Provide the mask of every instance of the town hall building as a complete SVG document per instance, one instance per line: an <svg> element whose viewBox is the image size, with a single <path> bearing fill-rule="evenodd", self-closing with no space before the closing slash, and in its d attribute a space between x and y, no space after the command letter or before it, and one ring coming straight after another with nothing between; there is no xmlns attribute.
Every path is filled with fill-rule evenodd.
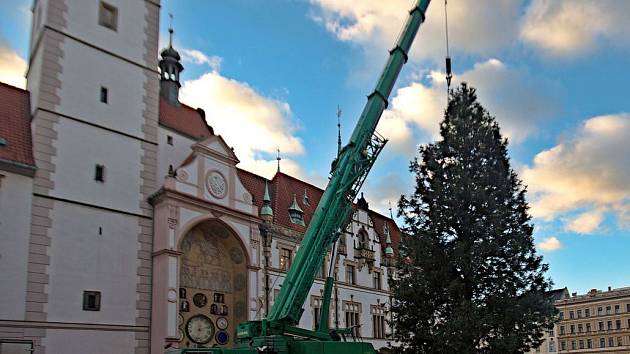
<svg viewBox="0 0 630 354"><path fill-rule="evenodd" d="M239 159L227 142L206 123L205 112L179 102L180 74L184 69L179 54L172 44L158 53L160 0L34 0L26 91L0 83L0 312L0 354L32 353L163 353L167 348L233 345L237 323L264 318L272 306L324 190L278 170L271 180L238 167ZM330 328L352 327L355 336L372 343L377 350L391 340L389 281L401 232L391 218L371 210L363 195L355 204L353 215L338 243L338 253L328 255L306 301L300 327L317 328L324 280L330 266L336 279L331 304ZM212 330L202 335L189 331L192 322L201 321Z"/></svg>

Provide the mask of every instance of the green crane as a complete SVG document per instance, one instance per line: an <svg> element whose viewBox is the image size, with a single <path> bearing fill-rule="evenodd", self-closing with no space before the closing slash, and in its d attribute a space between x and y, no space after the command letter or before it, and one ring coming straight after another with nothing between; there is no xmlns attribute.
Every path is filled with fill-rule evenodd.
<svg viewBox="0 0 630 354"><path fill-rule="evenodd" d="M303 305L326 254L335 243L342 229L347 223L352 211L352 203L387 140L378 135L375 130L382 113L388 104L388 98L402 67L407 60L410 47L425 16L430 0L419 0L410 11L407 22L393 49L374 90L370 95L349 141L332 164L331 177L305 233L303 240L271 310L266 319L239 324L237 330L237 345L233 348L210 348L180 349L169 353L251 354L258 353L299 354L314 353L325 353L361 354L376 353L370 343L340 341L340 335L350 334L349 328L330 331L327 327L333 278L329 276L325 284L320 327L316 330L308 330L297 327L303 311Z"/></svg>

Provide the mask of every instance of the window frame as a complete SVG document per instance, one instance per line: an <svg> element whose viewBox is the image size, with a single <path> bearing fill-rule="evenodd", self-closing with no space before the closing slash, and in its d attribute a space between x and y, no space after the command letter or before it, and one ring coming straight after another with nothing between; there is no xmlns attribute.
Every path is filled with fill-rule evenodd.
<svg viewBox="0 0 630 354"><path fill-rule="evenodd" d="M97 164L95 165L94 180L97 182L105 183L105 165L103 164Z"/></svg>
<svg viewBox="0 0 630 354"><path fill-rule="evenodd" d="M98 11L98 24L103 27L107 28L113 31L117 32L118 28L118 8L115 6L100 0ZM110 19L107 18L108 15L112 15Z"/></svg>
<svg viewBox="0 0 630 354"><path fill-rule="evenodd" d="M101 301L102 295L100 291L88 290L84 290L83 293L83 302L82 307L83 311L100 311L101 309ZM90 305L90 299L93 295L94 299L94 303Z"/></svg>

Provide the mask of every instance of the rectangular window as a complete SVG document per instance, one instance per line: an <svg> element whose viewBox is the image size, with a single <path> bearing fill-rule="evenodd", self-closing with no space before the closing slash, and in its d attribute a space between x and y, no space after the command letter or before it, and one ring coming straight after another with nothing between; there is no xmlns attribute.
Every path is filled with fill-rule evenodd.
<svg viewBox="0 0 630 354"><path fill-rule="evenodd" d="M382 314L375 314L372 316L373 324L373 337L376 339L385 339L385 316Z"/></svg>
<svg viewBox="0 0 630 354"><path fill-rule="evenodd" d="M565 326L561 325L563 326L560 326L560 335L564 335L565 333Z"/></svg>
<svg viewBox="0 0 630 354"><path fill-rule="evenodd" d="M630 303L629 303L627 304L626 305L626 312L630 312Z"/></svg>
<svg viewBox="0 0 630 354"><path fill-rule="evenodd" d="M571 334L575 334L575 325L570 325L570 332Z"/></svg>
<svg viewBox="0 0 630 354"><path fill-rule="evenodd" d="M615 305L615 314L619 314L621 312L620 307L620 305Z"/></svg>
<svg viewBox="0 0 630 354"><path fill-rule="evenodd" d="M292 252L290 249L286 248L281 248L280 251L280 262L279 262L281 270L286 271L288 270L291 264L291 260Z"/></svg>
<svg viewBox="0 0 630 354"><path fill-rule="evenodd" d="M582 333L583 331L583 326L582 324L578 324L578 333Z"/></svg>
<svg viewBox="0 0 630 354"><path fill-rule="evenodd" d="M604 329L604 322L600 321L598 324L599 328L599 331L603 331Z"/></svg>
<svg viewBox="0 0 630 354"><path fill-rule="evenodd" d="M117 30L117 24L118 10L116 7L101 1L99 8L99 25L100 25L115 31Z"/></svg>
<svg viewBox="0 0 630 354"><path fill-rule="evenodd" d="M577 344L576 340L572 340L571 343L571 348L572 350L576 350L577 348Z"/></svg>
<svg viewBox="0 0 630 354"><path fill-rule="evenodd" d="M617 346L622 346L623 344L623 338L621 337L617 337Z"/></svg>
<svg viewBox="0 0 630 354"><path fill-rule="evenodd" d="M167 135L167 144L169 145L173 145L173 137L169 135Z"/></svg>
<svg viewBox="0 0 630 354"><path fill-rule="evenodd" d="M584 340L579 340L579 349L585 349L585 345Z"/></svg>
<svg viewBox="0 0 630 354"><path fill-rule="evenodd" d="M617 330L621 329L621 320L616 320L616 328Z"/></svg>
<svg viewBox="0 0 630 354"><path fill-rule="evenodd" d="M592 339L587 339L587 348L589 349L593 348L592 343Z"/></svg>
<svg viewBox="0 0 630 354"><path fill-rule="evenodd" d="M561 351L565 351L566 349L566 341L561 341Z"/></svg>
<svg viewBox="0 0 630 354"><path fill-rule="evenodd" d="M352 301L348 302L344 301L345 324L347 328L351 328L353 336L357 337L361 336L360 325L360 320L361 304Z"/></svg>
<svg viewBox="0 0 630 354"><path fill-rule="evenodd" d="M571 310L570 312L569 310L569 317L570 319L574 319L575 318L574 313L575 312Z"/></svg>
<svg viewBox="0 0 630 354"><path fill-rule="evenodd" d="M605 340L604 338L600 338L600 348L604 348L605 346Z"/></svg>
<svg viewBox="0 0 630 354"><path fill-rule="evenodd" d="M105 87L101 86L100 91L100 102L107 104L108 102L108 89Z"/></svg>
<svg viewBox="0 0 630 354"><path fill-rule="evenodd" d="M346 282L349 284L355 284L355 267L352 265L346 265Z"/></svg>
<svg viewBox="0 0 630 354"><path fill-rule="evenodd" d="M588 323L586 325L586 332L590 332L591 330L591 325L592 324Z"/></svg>
<svg viewBox="0 0 630 354"><path fill-rule="evenodd" d="M312 301L313 315L313 329L316 330L318 329L320 324L321 318L321 298L317 297L313 297Z"/></svg>
<svg viewBox="0 0 630 354"><path fill-rule="evenodd" d="M553 327L547 331L548 335L548 337L555 337L554 329Z"/></svg>
<svg viewBox="0 0 630 354"><path fill-rule="evenodd" d="M585 317L588 317L586 318L590 317L590 310L591 309L587 308L583 311L585 312Z"/></svg>
<svg viewBox="0 0 630 354"><path fill-rule="evenodd" d="M564 319L564 312L562 311L560 311L558 315L560 320Z"/></svg>
<svg viewBox="0 0 630 354"><path fill-rule="evenodd" d="M582 316L582 311L583 310L579 309L577 311L577 318L581 318Z"/></svg>
<svg viewBox="0 0 630 354"><path fill-rule="evenodd" d="M612 310L611 306L606 306L606 314L608 315L612 314L611 308Z"/></svg>
<svg viewBox="0 0 630 354"><path fill-rule="evenodd" d="M83 294L83 310L86 311L100 311L101 293L102 292L96 291L84 291Z"/></svg>
<svg viewBox="0 0 630 354"><path fill-rule="evenodd" d="M382 289L381 282L381 273L376 271L374 271L373 274L373 287L376 289L380 290Z"/></svg>
<svg viewBox="0 0 630 354"><path fill-rule="evenodd" d="M611 330L613 329L612 322L613 321L607 321L607 330Z"/></svg>
<svg viewBox="0 0 630 354"><path fill-rule="evenodd" d="M95 181L102 182L104 182L105 174L105 167L104 165L96 164L95 169L95 178L94 176Z"/></svg>
<svg viewBox="0 0 630 354"><path fill-rule="evenodd" d="M549 344L548 342L548 351L551 352L556 352L556 348L555 343L553 340L550 340Z"/></svg>
<svg viewBox="0 0 630 354"><path fill-rule="evenodd" d="M614 339L613 337L609 337L608 340L608 345L609 347L613 347L614 345Z"/></svg>
<svg viewBox="0 0 630 354"><path fill-rule="evenodd" d="M598 307L598 315L603 315L603 307Z"/></svg>

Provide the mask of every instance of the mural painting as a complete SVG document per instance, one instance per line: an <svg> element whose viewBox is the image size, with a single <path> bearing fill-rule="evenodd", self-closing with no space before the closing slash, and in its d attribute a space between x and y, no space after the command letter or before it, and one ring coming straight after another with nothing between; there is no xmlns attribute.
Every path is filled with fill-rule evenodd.
<svg viewBox="0 0 630 354"><path fill-rule="evenodd" d="M179 327L180 345L188 347L208 347L216 345L228 345L233 343L237 324L246 320L247 288L247 271L246 256L236 236L223 225L215 221L207 221L191 229L181 242L180 272Z"/></svg>

